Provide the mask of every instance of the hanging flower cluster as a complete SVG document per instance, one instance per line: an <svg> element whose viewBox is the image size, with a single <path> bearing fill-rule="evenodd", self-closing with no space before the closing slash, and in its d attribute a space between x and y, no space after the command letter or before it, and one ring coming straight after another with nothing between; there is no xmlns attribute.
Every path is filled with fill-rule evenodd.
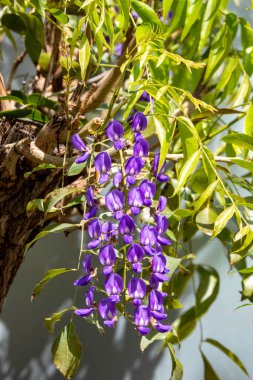
<svg viewBox="0 0 253 380"><path fill-rule="evenodd" d="M113 327L117 320L118 310L123 310L123 314L135 325L140 334L144 335L149 333L151 327L160 332L166 332L171 330L171 326L162 322L167 318L164 306L164 299L167 295L162 290L162 284L169 280L166 257L163 253L163 246L170 245L171 241L167 238L166 233L169 227L168 219L163 213L168 201L164 196L160 196L156 208L154 202L157 181L163 182L168 181L168 177L165 173L165 162L159 172L159 152L155 155L151 172L146 170L146 179L142 179L149 151L149 142L141 135L147 126L147 117L142 113L137 111L130 122L133 133L133 155L124 160L124 128L120 122L113 120L107 125L106 132L108 139L112 141L116 151L120 151L121 164L114 163L106 150L95 155L94 165L99 176L97 185L89 187L86 193L86 204L88 209L83 219L88 220L88 232L90 239L87 245L87 253L83 260L83 276L75 281L74 285L87 287L85 298L86 308L75 309L75 314L84 317L100 315L106 326ZM82 140L78 135L73 135L71 144L83 154L76 161L77 163L86 161L90 154ZM101 287L97 288L97 269L92 268L92 260L96 254L102 266L103 280L103 298L99 300L99 294ZM96 199L97 188L107 184L110 188L104 198L104 203ZM150 223L143 223L142 212L146 207L149 211L150 217ZM105 207L107 220L101 219L100 207ZM94 302L94 294L96 290L98 301Z"/></svg>

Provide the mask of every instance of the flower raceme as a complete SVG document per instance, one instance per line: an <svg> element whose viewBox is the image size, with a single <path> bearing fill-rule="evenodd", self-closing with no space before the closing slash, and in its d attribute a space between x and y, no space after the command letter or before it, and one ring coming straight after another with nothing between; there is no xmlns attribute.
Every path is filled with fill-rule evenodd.
<svg viewBox="0 0 253 380"><path fill-rule="evenodd" d="M132 303L134 307L133 321L140 335L146 335L153 329L162 332L169 332L172 326L160 323L167 318L164 301L167 294L162 291L162 285L169 280L166 256L163 253L163 247L172 244L166 235L169 227L169 221L163 213L167 205L167 199L161 194L155 202L157 190L156 180L162 182L167 181L168 177L165 173L165 162L158 174L159 160L159 153L155 155L152 170L148 168L148 176L143 180L143 168L147 165L145 159L149 152L149 142L141 135L147 126L147 118L143 113L138 112L132 117L131 125L133 136L133 155L124 159L124 151L125 145L123 124L115 120L111 120L106 127L106 135L112 143L120 158L113 161L106 150L95 154L94 167L99 176L98 180L87 188L85 195L87 208L84 217L90 239L87 245L87 253L84 254L83 265L84 275L74 282L75 286L87 287L85 294L86 307L76 309L75 314L85 318L89 316L93 318L98 313L107 327L114 327L121 309L124 315L128 314L128 305ZM86 146L78 134L71 138L73 146L82 153L81 160L84 154L88 153ZM102 286L98 285L97 270L91 267L92 256L97 256L102 266ZM145 208L150 210L152 217L149 222L142 223L141 215ZM95 292L97 301L93 301ZM99 297L102 292L103 296Z"/></svg>

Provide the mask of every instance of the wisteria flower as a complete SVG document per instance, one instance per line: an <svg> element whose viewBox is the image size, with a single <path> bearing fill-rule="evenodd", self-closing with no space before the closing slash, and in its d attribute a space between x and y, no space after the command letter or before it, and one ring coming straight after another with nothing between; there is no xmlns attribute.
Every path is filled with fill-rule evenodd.
<svg viewBox="0 0 253 380"><path fill-rule="evenodd" d="M147 126L147 120L146 116L142 113L141 112L137 112L134 116L132 120L132 128L134 132L139 132L145 130Z"/></svg>
<svg viewBox="0 0 253 380"><path fill-rule="evenodd" d="M102 228L102 236L103 240L111 242L114 238L117 238L118 234L118 229L116 224L110 221L107 221L103 223Z"/></svg>
<svg viewBox="0 0 253 380"><path fill-rule="evenodd" d="M152 266L151 264L153 274L152 275L150 282L151 287L157 287L159 282L165 282L169 280L169 278L167 274L169 271L166 267L166 257L161 253L157 253L159 254L154 255L152 261Z"/></svg>
<svg viewBox="0 0 253 380"><path fill-rule="evenodd" d="M119 186L121 183L123 178L122 171L120 170L116 172L113 178L113 184L115 187L119 187Z"/></svg>
<svg viewBox="0 0 253 380"><path fill-rule="evenodd" d="M142 247L138 244L132 244L128 250L127 253L127 260L132 264L132 268L135 272L139 273L142 271L142 267L141 262L144 256L144 251Z"/></svg>
<svg viewBox="0 0 253 380"><path fill-rule="evenodd" d="M153 226L144 225L142 229L140 235L140 240L142 245L147 246L153 246L157 241L158 233L155 227Z"/></svg>
<svg viewBox="0 0 253 380"><path fill-rule="evenodd" d="M98 206L94 205L96 206L91 207L87 212L84 217L85 221L86 220L90 219L96 216L98 210Z"/></svg>
<svg viewBox="0 0 253 380"><path fill-rule="evenodd" d="M74 148L78 150L83 154L74 161L77 163L81 163L86 162L90 154L85 144L78 134L76 132L71 138L71 142Z"/></svg>
<svg viewBox="0 0 253 380"><path fill-rule="evenodd" d="M88 232L90 236L93 240L89 243L88 242L88 247L89 249L93 249L97 248L100 244L101 241L102 225L99 219L95 218L96 219L91 220L88 225Z"/></svg>
<svg viewBox="0 0 253 380"><path fill-rule="evenodd" d="M152 289L149 295L149 306L152 317L153 317L157 320L163 320L167 318L167 316L164 312L164 299L167 294L159 291L155 289Z"/></svg>
<svg viewBox="0 0 253 380"><path fill-rule="evenodd" d="M136 324L137 328L141 335L145 335L149 333L150 331L151 330L147 327L149 326L151 314L150 313L149 307L144 305L139 305L137 306L136 306L134 314L134 323Z"/></svg>
<svg viewBox="0 0 253 380"><path fill-rule="evenodd" d="M112 302L109 298L105 298L100 301L98 309L101 316L104 320L104 324L108 327L113 327L117 319L116 312L116 307L114 302Z"/></svg>
<svg viewBox="0 0 253 380"><path fill-rule="evenodd" d="M143 205L143 199L142 194L139 188L137 187L132 187L129 192L128 197L128 203L131 208L131 210L132 214L136 215L140 213L140 207L144 206Z"/></svg>
<svg viewBox="0 0 253 380"><path fill-rule="evenodd" d="M115 264L116 258L116 252L112 245L108 244L107 244L100 249L99 255L99 259L101 263L104 267L103 269L103 273L106 275L110 274L112 271L113 265Z"/></svg>
<svg viewBox="0 0 253 380"><path fill-rule="evenodd" d="M102 152L98 154L97 155L94 160L94 164L96 169L100 174L99 183L102 184L109 181L109 176L108 172L111 170L112 163L111 158L107 152Z"/></svg>
<svg viewBox="0 0 253 380"><path fill-rule="evenodd" d="M123 290L124 284L123 286L123 281L120 275L116 273L112 273L106 277L105 282L105 289L106 291L109 295L110 300L115 303L119 302L120 298L120 294Z"/></svg>
<svg viewBox="0 0 253 380"><path fill-rule="evenodd" d="M144 166L145 164L145 162L139 157L132 156L128 158L125 164L125 171L127 175L126 179L127 181L128 187L136 182L136 180L135 176L139 174Z"/></svg>
<svg viewBox="0 0 253 380"><path fill-rule="evenodd" d="M114 218L119 220L123 215L124 201L124 194L119 190L113 190L108 193L107 194L105 198L105 203L108 210L114 213Z"/></svg>
<svg viewBox="0 0 253 380"><path fill-rule="evenodd" d="M153 165L153 171L154 175L159 182L166 182L170 179L169 178L167 175L163 174L165 169L166 162L164 162L158 174L158 170L160 157L160 153L157 153L154 158Z"/></svg>
<svg viewBox="0 0 253 380"><path fill-rule="evenodd" d="M142 157L146 157L148 155L149 149L149 145L146 139L139 137L136 141L133 148L134 156Z"/></svg>
<svg viewBox="0 0 253 380"><path fill-rule="evenodd" d="M157 213L160 213L161 212L166 208L167 204L167 199L166 197L161 195L158 200Z"/></svg>
<svg viewBox="0 0 253 380"><path fill-rule="evenodd" d="M133 219L128 215L123 215L119 223L119 231L123 236L124 241L126 244L130 244L133 240L133 236L132 236L135 232L135 224Z"/></svg>
<svg viewBox="0 0 253 380"><path fill-rule="evenodd" d="M83 286L87 285L96 274L96 270L93 270L91 267L91 262L92 254L89 254L85 256L83 260L83 264L84 276L83 276L74 282L74 285L77 286Z"/></svg>
<svg viewBox="0 0 253 380"><path fill-rule="evenodd" d="M132 277L134 278L131 278L128 284L128 293L131 298L132 299L134 304L137 305L141 304L141 300L145 297L146 293L146 284L143 279Z"/></svg>
<svg viewBox="0 0 253 380"><path fill-rule="evenodd" d="M144 205L149 207L150 206L152 205L152 201L154 196L156 192L156 187L155 183L152 182L147 180L148 179L144 179L140 184L139 188L143 196L143 201Z"/></svg>
<svg viewBox="0 0 253 380"><path fill-rule="evenodd" d="M95 288L94 286L90 286L86 293L85 297L87 308L83 308L77 309L73 312L79 316L83 317L87 317L91 315L94 311L94 304L93 306L94 300L94 294Z"/></svg>
<svg viewBox="0 0 253 380"><path fill-rule="evenodd" d="M94 186L89 186L87 190L85 196L86 194L86 201L88 206L91 207L95 206L96 204L96 202L94 196Z"/></svg>
<svg viewBox="0 0 253 380"><path fill-rule="evenodd" d="M107 136L110 140L114 142L114 148L117 150L119 150L123 148L125 144L123 140L121 140L124 134L124 129L122 125L122 124L117 121L111 120L113 121L110 121L106 128L106 132Z"/></svg>
<svg viewBox="0 0 253 380"><path fill-rule="evenodd" d="M166 232L169 226L168 218L164 215L157 215L156 217L157 229L158 233L157 242L162 245L169 245L171 244L171 240L163 236Z"/></svg>

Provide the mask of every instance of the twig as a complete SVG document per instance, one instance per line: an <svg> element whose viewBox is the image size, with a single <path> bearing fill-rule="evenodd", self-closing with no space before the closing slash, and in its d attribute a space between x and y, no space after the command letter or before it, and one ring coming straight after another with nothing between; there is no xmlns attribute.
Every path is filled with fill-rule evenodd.
<svg viewBox="0 0 253 380"><path fill-rule="evenodd" d="M19 65L23 62L25 55L26 57L27 51L25 50L18 56L17 57L14 62L10 73L7 85L7 92L11 90L11 85L14 78Z"/></svg>

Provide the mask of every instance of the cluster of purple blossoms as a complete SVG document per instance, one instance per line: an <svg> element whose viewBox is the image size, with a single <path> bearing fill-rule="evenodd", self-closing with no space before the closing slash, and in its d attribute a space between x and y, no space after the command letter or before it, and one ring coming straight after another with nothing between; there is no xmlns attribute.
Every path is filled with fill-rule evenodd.
<svg viewBox="0 0 253 380"><path fill-rule="evenodd" d="M169 180L165 173L165 162L158 173L159 161L159 153L156 153L148 179L140 179L142 170L146 164L146 158L149 152L149 144L142 133L147 128L147 118L143 113L137 112L133 117L131 123L134 139L132 156L128 157L123 164L113 163L107 152L98 153L95 157L94 162L95 169L99 175L98 186L110 183L110 188L104 198L104 205L107 209L106 216L108 220L100 219L98 214L100 206L96 198L96 186L90 186L86 193L86 202L88 209L84 217L88 222L88 232L90 239L87 245L87 250L92 252L85 255L83 262L84 275L75 281L74 286L88 286L85 295L86 308L76 309L75 313L80 316L86 317L98 312L107 327L113 327L117 319L117 304L122 302L125 314L127 314L127 304L134 305L133 321L140 334L144 335L149 333L151 327L160 332L167 332L171 330L171 326L161 322L168 318L165 312L164 301L166 294L162 290L162 284L169 280L169 271L166 265L166 257L163 253L163 247L172 244L166 235L169 225L169 221L163 213L167 204L167 199L163 196L159 196L157 204L154 200L156 193L156 181L164 182ZM125 146L123 125L119 121L111 120L107 126L106 135L117 151L123 150ZM101 287L96 288L97 274L97 269L92 268L91 260L95 253L103 267L102 272L104 276L102 293L107 295L98 302L94 302L94 291L101 292ZM72 139L73 147L84 153L85 145L77 134L76 134ZM151 217L150 223L141 223L141 213L144 208L149 208ZM145 267L145 276L142 268ZM124 276L120 276L123 270Z"/></svg>

